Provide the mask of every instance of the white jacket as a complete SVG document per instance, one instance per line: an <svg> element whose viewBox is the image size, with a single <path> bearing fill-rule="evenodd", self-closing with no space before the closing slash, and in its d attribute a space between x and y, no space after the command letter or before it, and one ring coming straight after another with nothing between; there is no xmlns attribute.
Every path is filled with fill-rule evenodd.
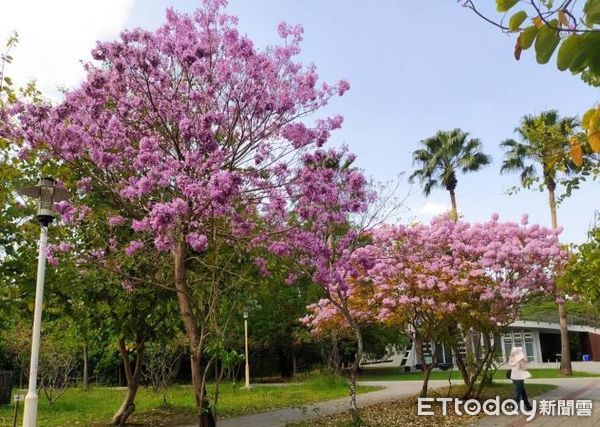
<svg viewBox="0 0 600 427"><path fill-rule="evenodd" d="M511 374L510 376L511 380L524 380L530 378L531 374L526 370L528 362L524 358L515 363L508 362L511 369Z"/></svg>

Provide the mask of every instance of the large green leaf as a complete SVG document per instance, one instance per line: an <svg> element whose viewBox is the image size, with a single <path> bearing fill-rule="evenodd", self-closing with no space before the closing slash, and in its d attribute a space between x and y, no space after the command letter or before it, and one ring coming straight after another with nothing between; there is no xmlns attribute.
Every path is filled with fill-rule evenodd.
<svg viewBox="0 0 600 427"><path fill-rule="evenodd" d="M584 43L583 36L575 34L566 38L562 43L558 51L557 60L557 65L558 69L562 71L566 70L581 51Z"/></svg>
<svg viewBox="0 0 600 427"><path fill-rule="evenodd" d="M587 64L589 56L589 50L590 44L586 35L581 35L582 39L582 42L569 63L568 68L573 74L577 74L581 72L587 68Z"/></svg>
<svg viewBox="0 0 600 427"><path fill-rule="evenodd" d="M530 48L534 41L538 32L537 26L533 25L532 26L525 28L521 34L520 40L520 44L521 48L525 50L529 48Z"/></svg>
<svg viewBox="0 0 600 427"><path fill-rule="evenodd" d="M548 25L544 25L539 31L535 43L536 59L538 63L545 64L549 61L553 53L560 41L560 37L558 31L549 27ZM558 20L555 19L549 22L552 27L558 27Z"/></svg>
<svg viewBox="0 0 600 427"><path fill-rule="evenodd" d="M588 33L585 36L587 46L586 47L586 53L588 58L587 62L588 68L593 75L600 75L600 33L596 32Z"/></svg>
<svg viewBox="0 0 600 427"><path fill-rule="evenodd" d="M587 0L584 6L583 10L585 15L585 21L587 25L591 27L595 24L600 24L600 0Z"/></svg>
<svg viewBox="0 0 600 427"><path fill-rule="evenodd" d="M568 66L569 69L572 73L577 74L587 69L594 75L600 75L598 60L598 55L597 53L600 49L600 33L589 32L581 35L581 42L576 51Z"/></svg>
<svg viewBox="0 0 600 427"><path fill-rule="evenodd" d="M600 75L600 55L593 55L588 58L587 64L588 66L588 70L594 75Z"/></svg>
<svg viewBox="0 0 600 427"><path fill-rule="evenodd" d="M514 31L518 30L520 26L527 17L527 13L522 10L512 15L509 21L509 27L510 31Z"/></svg>
<svg viewBox="0 0 600 427"><path fill-rule="evenodd" d="M496 0L498 13L499 12L506 12L515 5L518 1L519 0Z"/></svg>

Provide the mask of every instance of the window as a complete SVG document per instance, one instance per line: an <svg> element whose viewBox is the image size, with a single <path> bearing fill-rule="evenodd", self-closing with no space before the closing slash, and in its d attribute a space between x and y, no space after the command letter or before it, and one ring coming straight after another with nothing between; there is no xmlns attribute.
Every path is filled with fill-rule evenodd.
<svg viewBox="0 0 600 427"><path fill-rule="evenodd" d="M503 344L506 360L508 360L511 351L513 347L522 347L525 354L529 362L535 361L534 336L532 330L520 331L508 332L503 334Z"/></svg>
<svg viewBox="0 0 600 427"><path fill-rule="evenodd" d="M525 346L524 349L528 361L531 362L535 360L534 353L534 342L533 335L532 331L525 331L523 335L524 335Z"/></svg>
<svg viewBox="0 0 600 427"><path fill-rule="evenodd" d="M505 353L506 360L508 360L511 350L513 346L512 341L512 334L510 333L505 333L503 336L504 353Z"/></svg>

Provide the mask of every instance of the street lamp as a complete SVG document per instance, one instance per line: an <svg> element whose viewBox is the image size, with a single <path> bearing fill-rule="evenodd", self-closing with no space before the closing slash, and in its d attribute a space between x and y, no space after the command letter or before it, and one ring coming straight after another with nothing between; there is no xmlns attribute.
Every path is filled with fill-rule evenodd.
<svg viewBox="0 0 600 427"><path fill-rule="evenodd" d="M244 319L245 339L245 388L248 389L250 388L250 376L248 350L248 312L247 308L244 308L243 315Z"/></svg>
<svg viewBox="0 0 600 427"><path fill-rule="evenodd" d="M25 398L23 427L36 427L38 397L37 392L37 377L40 341L40 336L43 294L45 273L46 255L47 235L48 225L54 220L53 203L68 199L68 193L62 188L56 186L56 181L50 177L41 177L36 185L24 188L18 191L21 195L37 199L38 203L36 217L41 227L39 246L36 289L30 367L28 392Z"/></svg>

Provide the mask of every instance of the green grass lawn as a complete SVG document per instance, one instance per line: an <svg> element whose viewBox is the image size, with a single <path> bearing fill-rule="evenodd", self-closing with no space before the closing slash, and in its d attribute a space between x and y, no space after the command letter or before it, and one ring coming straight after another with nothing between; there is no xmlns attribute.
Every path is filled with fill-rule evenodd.
<svg viewBox="0 0 600 427"><path fill-rule="evenodd" d="M290 406L301 406L308 403L348 396L348 383L342 378L318 377L309 379L301 383L293 383L283 386L256 386L249 391L229 383L220 385L217 406L220 418L259 412ZM38 426L71 426L106 425L126 394L124 389L101 387L84 392L79 389L69 389L54 405L49 405L44 397L40 395ZM128 421L134 425L173 426L179 424L194 424L194 402L191 386L176 386L167 391L168 408L163 405L163 397L161 393L155 393L149 389L140 389L136 401L136 411ZM12 416L14 407L0 407L0 426L12 426ZM361 387L359 392L376 390L376 387ZM22 409L20 409L18 426L22 421ZM209 386L209 392L214 392L214 386Z"/></svg>
<svg viewBox="0 0 600 427"><path fill-rule="evenodd" d="M411 380L423 380L423 373L419 371L406 373L401 371L397 368L372 368L370 369L364 369L361 374L360 380L367 381ZM561 375L558 369L544 368L538 369L528 369L533 378L560 378ZM455 370L450 373L450 371L435 371L431 373L430 380L447 380L451 373L452 379L461 379L460 373ZM573 377L598 377L600 375L586 372L573 372ZM497 371L494 377L496 379L506 379L506 369L502 369Z"/></svg>

